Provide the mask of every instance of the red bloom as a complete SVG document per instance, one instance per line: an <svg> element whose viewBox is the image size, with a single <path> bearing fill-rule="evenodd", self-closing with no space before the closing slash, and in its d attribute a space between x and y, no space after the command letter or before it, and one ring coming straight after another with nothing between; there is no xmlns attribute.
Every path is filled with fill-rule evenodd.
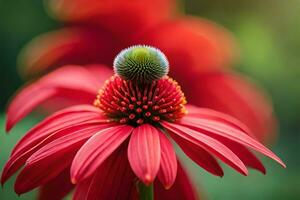
<svg viewBox="0 0 300 200"><path fill-rule="evenodd" d="M284 163L268 149L250 136L251 132L240 122L230 116L209 109L194 107L186 104L185 97L177 83L166 75L168 68L167 62L160 52L151 47L140 46L127 49L116 58L115 67L117 74L108 79L97 95L94 105L79 105L63 109L50 116L29 131L19 142L15 147L3 171L2 178L2 184L19 169L25 165L18 176L15 185L15 191L20 194L39 186L50 187L50 192L53 185L52 181L62 181L59 176L64 176L65 170L70 170L70 178L76 186L74 199L118 199L119 195L132 198L138 194L135 184L138 179L146 185L152 184L156 177L166 189L174 188L167 192L161 192L162 188L155 182L158 199L167 197L178 196L194 199L193 193L187 196L191 188L182 170L178 168L176 155L172 144L169 140L173 139L187 155L200 166L214 175L223 176L223 171L215 157L222 161L244 175L248 174L246 166L251 167L265 173L264 166L248 148L255 150L273 159L285 167ZM54 97L69 95L79 96L88 101L95 93L97 86L95 74L83 68L71 66L53 72L22 90L11 104L8 111L8 128L10 128L19 120L39 104ZM66 190L70 189L67 184L60 194L64 195ZM60 82L63 77L68 77L67 82ZM82 74L82 78L78 78L78 74Z"/></svg>
<svg viewBox="0 0 300 200"><path fill-rule="evenodd" d="M175 12L176 3L175 0L152 0L151 2L143 0L133 0L129 1L125 0L116 0L112 1L108 0L89 0L88 2L85 0L49 0L48 7L50 12L58 19L67 23L72 23L90 25L105 28L115 35L122 39L126 39L131 38L138 31L144 30L161 22L170 18Z"/></svg>
<svg viewBox="0 0 300 200"><path fill-rule="evenodd" d="M105 0L49 0L48 7L53 16L65 23L66 27L61 30L45 34L32 41L25 49L20 57L20 64L23 74L28 75L37 74L67 64L104 64L108 66L112 65L111 60L118 51L130 45L141 44L153 45L163 50L169 59L172 69L171 76L175 78L187 93L187 97L194 105L209 107L232 115L238 118L249 127L260 141L268 141L273 135L274 122L272 108L269 101L259 89L239 75L225 72L237 58L237 52L232 36L223 28L207 20L184 16L177 12L175 0L154 0L150 2L146 0L119 0L115 1ZM228 87L223 87L224 81Z"/></svg>

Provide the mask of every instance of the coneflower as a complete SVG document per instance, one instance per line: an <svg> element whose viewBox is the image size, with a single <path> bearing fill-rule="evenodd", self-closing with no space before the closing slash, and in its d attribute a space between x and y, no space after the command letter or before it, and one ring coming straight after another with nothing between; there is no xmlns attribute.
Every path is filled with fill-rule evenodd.
<svg viewBox="0 0 300 200"><path fill-rule="evenodd" d="M15 147L3 171L2 178L2 184L13 174L24 165L17 178L15 185L15 192L20 194L47 183L66 171L70 171L70 180L76 187L73 199L132 199L142 195L145 188L151 194L151 186L157 177L166 190L171 189L176 179L178 168L178 163L172 141L176 142L186 155L207 171L218 176L223 176L223 171L216 159L216 157L243 175L249 175L246 166L254 168L265 174L265 169L261 162L247 149L249 148L270 157L285 167L284 163L268 149L250 136L251 134L245 126L237 120L225 114L209 109L196 107L186 104L186 99L178 83L168 76L169 66L166 58L160 50L152 47L139 45L123 50L116 58L114 64L115 74L110 77L95 96L94 105L80 105L64 109L50 116L29 131L19 142Z"/></svg>

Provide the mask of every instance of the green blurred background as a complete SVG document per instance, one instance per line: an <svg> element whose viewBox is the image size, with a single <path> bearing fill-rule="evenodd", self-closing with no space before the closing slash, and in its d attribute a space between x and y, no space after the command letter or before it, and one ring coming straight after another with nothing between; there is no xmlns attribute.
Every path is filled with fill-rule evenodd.
<svg viewBox="0 0 300 200"><path fill-rule="evenodd" d="M198 184L200 192L210 199L273 199L300 199L300 91L300 0L294 0L207 0L187 0L183 3L185 12L210 19L229 29L235 36L240 46L241 58L235 67L240 71L259 81L271 95L280 124L279 130L280 134L277 143L273 145L272 149L281 156L288 166L286 170L281 169L278 165L267 159L263 159L268 171L266 176L262 175L255 171L251 171L249 177L244 177L225 167L225 175L222 179L214 177L191 163L190 169ZM43 7L42 1L30 0L25 1L15 0L0 0L0 98L0 131L0 165L1 169L8 157L13 145L28 128L38 120L33 117L29 117L17 126L9 136L4 134L5 106L9 98L22 83L16 70L16 64L17 56L23 45L35 36L41 33L56 29L60 25L56 21L49 18ZM13 179L0 190L0 200L27 199L34 199L35 192L19 197L13 193Z"/></svg>

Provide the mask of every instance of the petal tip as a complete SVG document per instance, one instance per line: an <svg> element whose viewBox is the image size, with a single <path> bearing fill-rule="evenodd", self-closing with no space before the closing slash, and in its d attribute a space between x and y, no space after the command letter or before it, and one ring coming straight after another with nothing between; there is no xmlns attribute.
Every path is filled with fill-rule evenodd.
<svg viewBox="0 0 300 200"><path fill-rule="evenodd" d="M2 173L1 179L0 182L1 186L3 187L6 181L4 174Z"/></svg>
<svg viewBox="0 0 300 200"><path fill-rule="evenodd" d="M24 192L24 190L23 192L21 188L16 188L16 185L14 189L15 192L18 196L19 198Z"/></svg>
<svg viewBox="0 0 300 200"><path fill-rule="evenodd" d="M264 175L266 175L267 172L265 167L263 165L261 169L258 169L258 171L262 173Z"/></svg>
<svg viewBox="0 0 300 200"><path fill-rule="evenodd" d="M77 185L77 179L75 178L71 178L71 183L75 185L76 183Z"/></svg>
<svg viewBox="0 0 300 200"><path fill-rule="evenodd" d="M20 195L24 193L23 189L24 190L22 187L23 186L18 185L15 183L14 189L15 193L19 196L18 197L22 196Z"/></svg>
<svg viewBox="0 0 300 200"><path fill-rule="evenodd" d="M248 170L245 171L244 172L243 170L242 175L247 176L249 175Z"/></svg>
<svg viewBox="0 0 300 200"><path fill-rule="evenodd" d="M234 169L237 170L241 175L245 176L248 176L249 174L249 172L246 166L242 167L244 168Z"/></svg>
<svg viewBox="0 0 300 200"><path fill-rule="evenodd" d="M220 177L221 179L224 175L224 172L222 168L220 166L220 169L212 172L209 172L216 176Z"/></svg>
<svg viewBox="0 0 300 200"><path fill-rule="evenodd" d="M172 189L170 188L174 185L172 184L167 184L169 185L164 185L164 189L167 190Z"/></svg>
<svg viewBox="0 0 300 200"><path fill-rule="evenodd" d="M153 182L153 177L148 173L146 174L145 175L143 179L144 184L148 186Z"/></svg>
<svg viewBox="0 0 300 200"><path fill-rule="evenodd" d="M258 170L261 174L266 175L266 169L261 169L263 170Z"/></svg>
<svg viewBox="0 0 300 200"><path fill-rule="evenodd" d="M8 119L5 126L5 132L8 133L9 133L13 126L12 125L9 121Z"/></svg>
<svg viewBox="0 0 300 200"><path fill-rule="evenodd" d="M286 168L286 164L278 157L276 156L275 158L271 158L281 165L281 167L285 169Z"/></svg>
<svg viewBox="0 0 300 200"><path fill-rule="evenodd" d="M6 181L5 180L1 178L1 182L0 183L2 188L3 188Z"/></svg>
<svg viewBox="0 0 300 200"><path fill-rule="evenodd" d="M0 182L3 188L4 185L7 181L9 177L7 174L7 171L4 167L1 177L1 181Z"/></svg>

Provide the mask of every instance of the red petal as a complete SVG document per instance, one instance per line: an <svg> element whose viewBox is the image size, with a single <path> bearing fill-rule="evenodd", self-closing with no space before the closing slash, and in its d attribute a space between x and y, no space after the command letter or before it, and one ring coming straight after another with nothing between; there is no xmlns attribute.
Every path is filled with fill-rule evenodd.
<svg viewBox="0 0 300 200"><path fill-rule="evenodd" d="M161 158L161 149L159 137L159 132L154 126L147 124L139 126L134 129L129 143L128 150L128 156L129 162L132 168L135 173L144 184L148 185L153 182L158 172L160 164Z"/></svg>
<svg viewBox="0 0 300 200"><path fill-rule="evenodd" d="M115 40L110 34L102 30L98 29L97 30L86 27L79 27L75 28L67 28L42 35L31 41L25 48L20 56L19 63L22 74L26 76L30 76L46 72L48 70L68 64L81 64L101 63L110 65L115 55L118 51Z"/></svg>
<svg viewBox="0 0 300 200"><path fill-rule="evenodd" d="M112 200L123 199L132 199L136 194L135 181L134 174L131 169L126 155L126 146L128 145L124 145L103 162L97 170L92 177L90 177L78 183L74 195L73 200L97 200L108 199Z"/></svg>
<svg viewBox="0 0 300 200"><path fill-rule="evenodd" d="M73 158L78 150L87 139L100 130L111 125L105 125L85 124L58 131L53 134L44 140L44 141L16 159L12 164L8 170L4 169L3 176L5 179L6 173L10 173L16 171L20 166L24 164L25 160L27 159L25 167L25 178L30 175L26 174L29 171L33 169L34 170L36 166L39 166L39 170L34 173L32 173L31 178L38 181L36 183L32 182L33 186L27 183L21 183L25 180L20 180L19 186L20 185L24 184L28 186L20 186L21 188L24 187L23 189L18 189L19 191L28 190L38 186L50 179L47 176L49 172L50 176L56 176L52 174L51 169L48 169L46 163L55 165L56 162L59 166L61 165L60 160L67 156ZM56 171L60 169L53 169L52 170ZM45 166L47 169L43 169ZM36 151L39 147L40 149ZM63 159L61 162L64 162ZM42 172L45 171L45 173Z"/></svg>
<svg viewBox="0 0 300 200"><path fill-rule="evenodd" d="M1 182L3 184L19 169L25 164L26 160L40 148L41 148L57 138L70 134L74 132L78 132L78 130L86 130L85 126L86 125L91 126L90 128L96 127L92 124L85 124L61 130L54 133L50 135L37 144L33 146L27 150L22 153L16 154L11 156L5 165L2 173Z"/></svg>
<svg viewBox="0 0 300 200"><path fill-rule="evenodd" d="M30 130L26 134L15 146L12 152L12 155L16 154L20 152L24 152L24 148L28 149L27 145L31 146L37 143L48 136L49 134L64 128L81 123L89 121L89 120L98 119L99 123L107 121L103 116L99 109L93 106L89 105L82 105L78 106L75 106L68 108L62 110L53 114L45 119Z"/></svg>
<svg viewBox="0 0 300 200"><path fill-rule="evenodd" d="M53 88L45 88L44 90L40 90L40 89L41 88L36 85L29 85L31 86L27 87L20 92L14 99L10 104L7 113L6 132L10 131L13 126L19 121L24 118L27 114L31 112L33 108L40 104L47 99L48 99L56 95L57 91ZM26 104L23 106L24 102Z"/></svg>
<svg viewBox="0 0 300 200"><path fill-rule="evenodd" d="M183 140L186 140L197 145L211 153L216 155L218 157L224 162L239 172L244 175L248 175L248 171L247 169L243 163L230 149L217 140L204 134L199 132L180 125L167 122L164 122L161 124L171 132L171 134L172 138L174 133L180 137L177 137Z"/></svg>
<svg viewBox="0 0 300 200"><path fill-rule="evenodd" d="M14 189L17 194L21 194L29 191L33 189L46 183L57 176L58 175L64 170L69 167L73 158L74 154L73 155L69 154L62 154L60 155L54 159L50 159L46 160L43 162L38 162L31 164L25 165L25 166L17 177Z"/></svg>
<svg viewBox="0 0 300 200"><path fill-rule="evenodd" d="M225 124L221 122L210 120L198 119L200 120L185 119L183 118L180 123L180 124L185 125L195 130L208 135L212 137L215 136L221 136L222 139L222 137L241 144L251 148L267 156L276 161L284 167L285 167L285 165L279 157L278 157L272 152L260 143L245 133L239 130ZM219 140L219 137L216 137L217 140Z"/></svg>
<svg viewBox="0 0 300 200"><path fill-rule="evenodd" d="M266 170L265 168L259 159L250 151L247 148L240 144L229 140L224 138L225 139L220 139L220 141L232 150L241 160L246 166L250 167L259 171L263 173L264 174L266 174Z"/></svg>
<svg viewBox="0 0 300 200"><path fill-rule="evenodd" d="M167 190L157 181L155 182L154 187L154 194L155 200L166 200L170 199L191 200L196 200L200 199L197 196L197 192L187 174L184 169L180 163L178 163L177 177L176 178L175 182L171 188Z"/></svg>
<svg viewBox="0 0 300 200"><path fill-rule="evenodd" d="M133 127L126 125L120 125L122 126L117 126L105 129L99 132L89 139L80 149L77 153L72 163L71 174L72 182L75 183L84 179L88 177L94 173L97 169L107 158L109 156L128 138L132 131Z"/></svg>
<svg viewBox="0 0 300 200"><path fill-rule="evenodd" d="M218 70L230 66L236 56L236 49L232 37L225 29L210 21L202 19L189 17L181 18L163 23L144 33L139 42L157 47L165 53L172 67L171 74L183 87L185 89L189 89L188 85L193 87L193 81L186 81L193 79L197 80L199 73ZM179 45L178 41L185 41Z"/></svg>
<svg viewBox="0 0 300 200"><path fill-rule="evenodd" d="M61 136L47 144L34 153L27 161L26 164L31 164L37 162L43 162L43 160L57 157L59 154L72 152L76 153L85 142L91 137L95 134L102 130L104 130L114 125L113 124L99 125L98 125L86 124L88 125L81 125L80 129L76 128L76 129L73 128L65 129L61 131L55 132Z"/></svg>
<svg viewBox="0 0 300 200"><path fill-rule="evenodd" d="M242 131L250 135L252 135L253 134L246 125L240 122L240 121L233 117L229 115L211 109L193 106L191 105L186 105L186 108L188 112L188 115L185 116L185 118L202 119L208 119L212 120L219 121L233 127L234 128L240 129Z"/></svg>
<svg viewBox="0 0 300 200"><path fill-rule="evenodd" d="M202 107L211 108L228 114L235 117L248 126L258 139L263 142L271 141L270 139L274 138L274 119L272 107L270 101L262 90L247 79L247 78L237 74L229 73L213 73L209 74L203 75L193 82L193 88L185 91L190 103Z"/></svg>
<svg viewBox="0 0 300 200"><path fill-rule="evenodd" d="M60 174L56 177L40 188L38 196L38 200L62 200L74 187L74 186L70 181L70 176L69 169L66 169Z"/></svg>
<svg viewBox="0 0 300 200"><path fill-rule="evenodd" d="M56 176L66 166L70 166L72 161L76 154L78 150L87 139L100 130L105 127L101 126L88 127L90 128L70 132L66 135L59 138L48 144L32 155L27 161L25 167L21 172L17 179L15 189L17 193L23 193L28 191L38 186L47 182L52 178Z"/></svg>
<svg viewBox="0 0 300 200"><path fill-rule="evenodd" d="M83 86L78 86L75 84L73 84L74 90L70 88L66 89L62 89L59 87L60 88L57 93L54 97L49 99L42 104L41 107L42 110L47 112L48 113L53 113L53 112L70 106L84 104L90 104L94 102L96 92L94 90L93 94L80 92L76 91ZM96 84L98 89L102 87L103 83L113 74L112 70L106 66L97 64L92 64L94 65L88 65L84 66L84 69L88 70L91 75L93 76L97 83L93 84L95 88ZM75 82L81 83L81 81L77 81ZM63 76L62 72L60 76ZM63 79L63 83L65 82Z"/></svg>
<svg viewBox="0 0 300 200"><path fill-rule="evenodd" d="M7 115L7 119L6 130L9 131L14 125L28 114L35 108L45 101L55 97L74 99L79 102L91 103L95 97L97 90L101 85L101 80L105 79L111 75L111 70L106 69L102 66L98 66L103 68L103 72L101 76L100 75L98 81L91 72L81 67L77 66L68 66L61 69L55 71L47 75L36 82L24 88L18 93L10 104L8 108Z"/></svg>
<svg viewBox="0 0 300 200"><path fill-rule="evenodd" d="M88 193L90 186L94 176L92 177L90 177L82 181L77 184L76 185L75 192L74 192L72 200L84 200L88 199L86 197Z"/></svg>
<svg viewBox="0 0 300 200"><path fill-rule="evenodd" d="M64 21L79 22L86 24L95 24L104 27L118 36L124 38L132 35L139 31L157 23L169 17L169 16L173 11L176 4L174 0L152 0L150 4L147 0L133 0L129 1L125 0L111 1L105 1L91 0L87 3L83 0L50 0L48 6L55 16Z"/></svg>
<svg viewBox="0 0 300 200"><path fill-rule="evenodd" d="M99 115L92 115L88 116L83 112L77 112L81 109L88 111L89 106L76 106L57 113L57 114L53 116L48 118L29 131L19 142L15 147L10 158L6 164L3 170L1 180L2 185L12 174L16 172L35 151L53 140L62 136L66 134L71 133L77 130L82 129L87 126L91 126L102 123L99 119ZM76 112L81 115L77 116L77 119L73 117L76 116ZM97 119L96 121L92 119Z"/></svg>
<svg viewBox="0 0 300 200"><path fill-rule="evenodd" d="M176 154L175 152L172 144L166 136L161 132L159 132L159 136L161 149L161 155L160 168L158 172L158 177L161 182L164 186L167 189L171 188L176 178L177 170L177 161Z"/></svg>
<svg viewBox="0 0 300 200"><path fill-rule="evenodd" d="M186 155L202 168L215 175L218 176L222 177L224 175L223 171L221 167L218 163L217 161L210 153L200 146L186 140L184 140L178 136L174 134L172 137L180 147Z"/></svg>

